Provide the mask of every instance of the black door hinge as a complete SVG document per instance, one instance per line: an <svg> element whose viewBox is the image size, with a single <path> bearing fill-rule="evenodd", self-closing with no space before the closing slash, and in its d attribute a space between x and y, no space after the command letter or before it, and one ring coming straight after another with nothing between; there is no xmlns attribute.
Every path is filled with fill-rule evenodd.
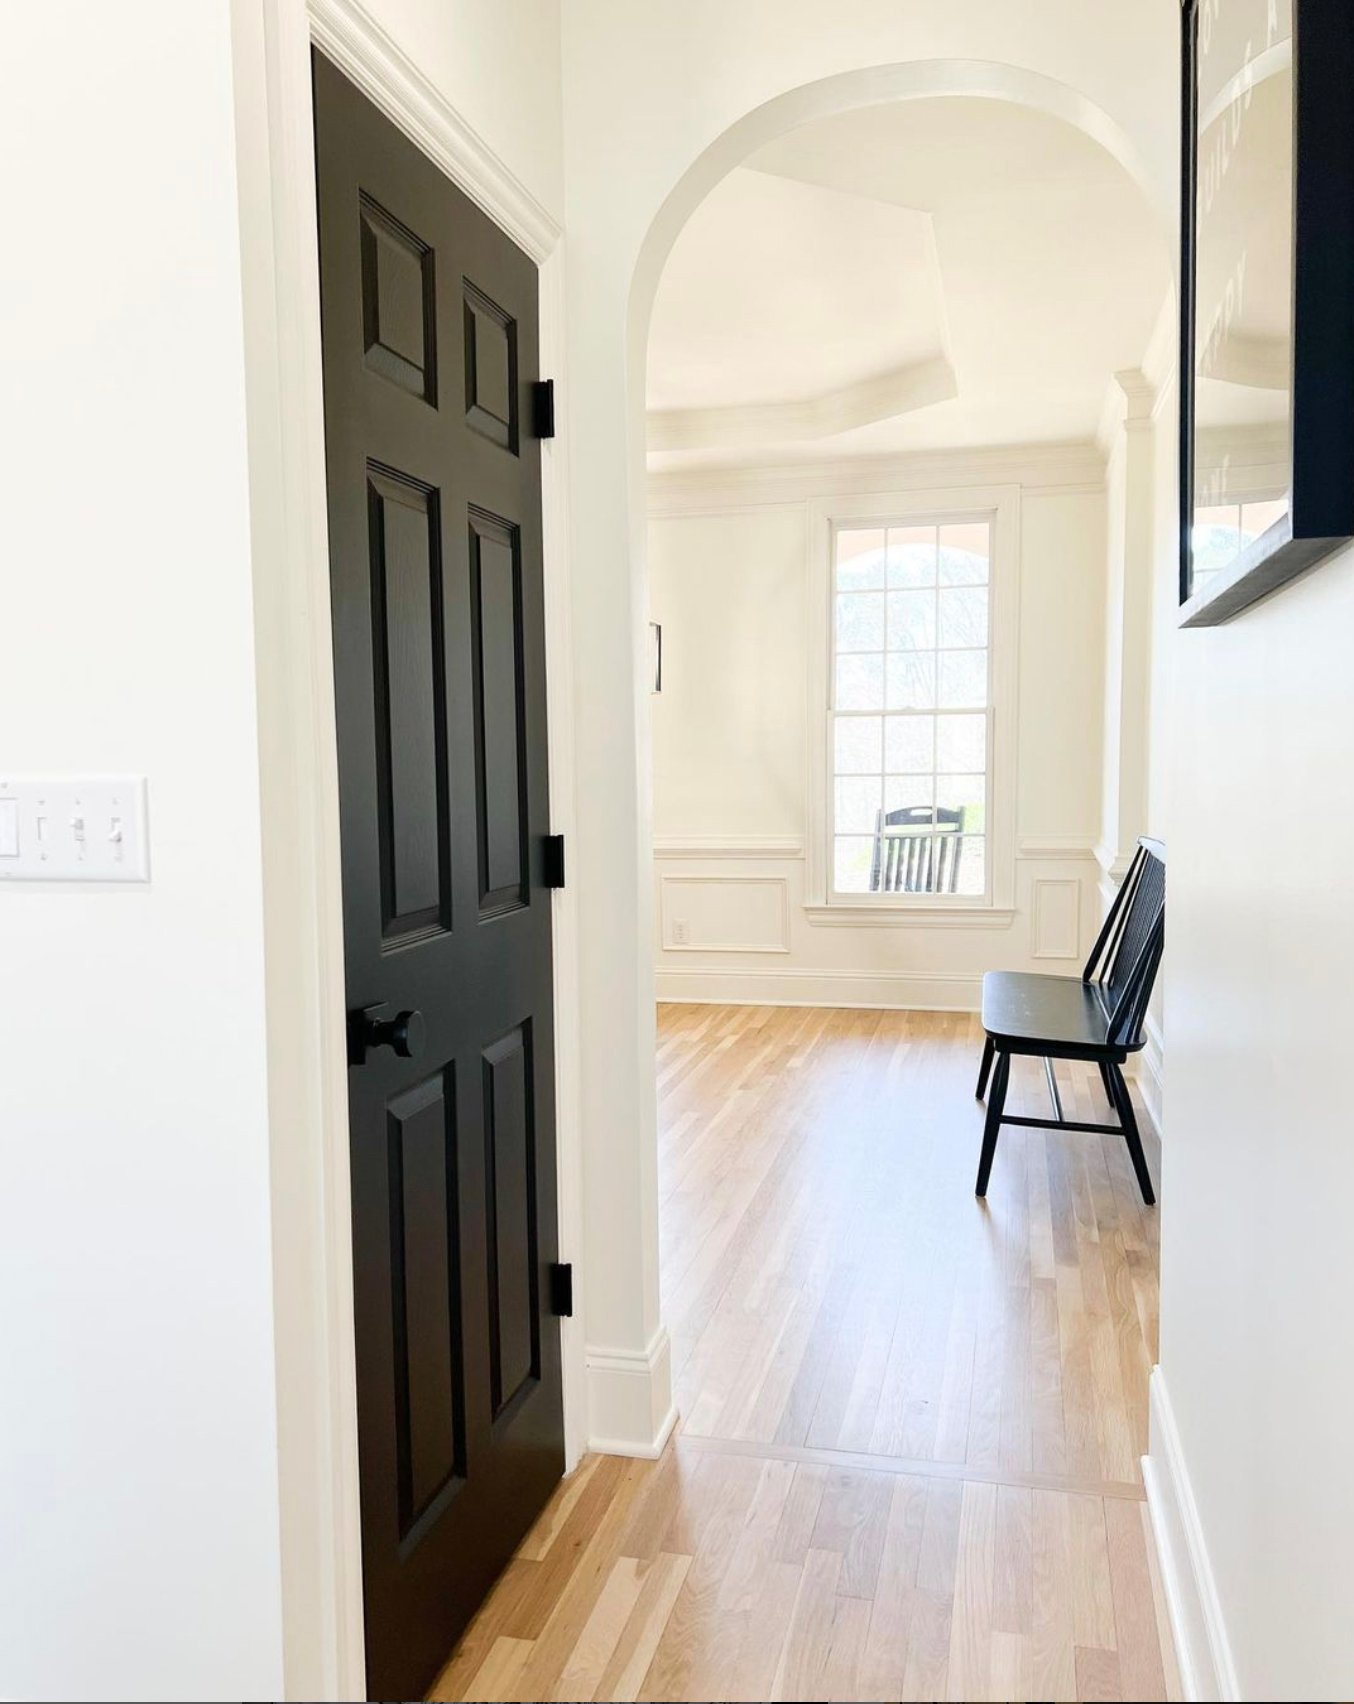
<svg viewBox="0 0 1354 1704"><path fill-rule="evenodd" d="M572 1264L556 1263L550 1267L550 1304L552 1314L559 1317L573 1317L573 1285Z"/></svg>
<svg viewBox="0 0 1354 1704"><path fill-rule="evenodd" d="M555 404L553 379L532 382L532 423L533 435L539 439L552 439L555 435Z"/></svg>
<svg viewBox="0 0 1354 1704"><path fill-rule="evenodd" d="M549 835L544 838L543 852L544 886L551 888L563 888L565 884L565 851L563 835Z"/></svg>

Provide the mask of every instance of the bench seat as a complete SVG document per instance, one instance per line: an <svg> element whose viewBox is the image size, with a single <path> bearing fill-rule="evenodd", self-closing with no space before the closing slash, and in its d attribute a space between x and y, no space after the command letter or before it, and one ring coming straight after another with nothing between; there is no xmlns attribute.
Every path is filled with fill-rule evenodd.
<svg viewBox="0 0 1354 1704"><path fill-rule="evenodd" d="M1015 1052L1061 1056L1065 1047L1068 1057L1083 1057L1083 1050L1103 1056L1107 1050L1122 1057L1129 1049L1111 1046L1108 1039L1108 1016L1098 987L1077 977L1061 977L1031 973L994 971L983 977L981 1015L985 1031L1001 1046Z"/></svg>

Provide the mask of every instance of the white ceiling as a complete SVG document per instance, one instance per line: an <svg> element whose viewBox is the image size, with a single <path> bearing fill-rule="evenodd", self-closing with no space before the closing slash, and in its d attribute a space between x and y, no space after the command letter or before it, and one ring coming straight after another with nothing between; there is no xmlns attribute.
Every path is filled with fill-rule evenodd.
<svg viewBox="0 0 1354 1704"><path fill-rule="evenodd" d="M1111 374L1140 364L1170 278L1165 237L1137 187L1100 147L1065 123L1000 101L952 98L866 109L807 126L763 149L721 183L680 234L658 290L649 351L650 464L662 468L725 462L1084 439L1094 434Z"/></svg>

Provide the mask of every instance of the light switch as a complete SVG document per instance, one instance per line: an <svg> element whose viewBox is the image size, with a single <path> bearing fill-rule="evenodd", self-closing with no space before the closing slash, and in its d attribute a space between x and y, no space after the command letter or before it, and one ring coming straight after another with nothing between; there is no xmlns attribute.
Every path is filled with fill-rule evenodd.
<svg viewBox="0 0 1354 1704"><path fill-rule="evenodd" d="M143 882L149 879L145 777L117 775L65 776L21 776L0 774L0 885L15 880L110 882Z"/></svg>

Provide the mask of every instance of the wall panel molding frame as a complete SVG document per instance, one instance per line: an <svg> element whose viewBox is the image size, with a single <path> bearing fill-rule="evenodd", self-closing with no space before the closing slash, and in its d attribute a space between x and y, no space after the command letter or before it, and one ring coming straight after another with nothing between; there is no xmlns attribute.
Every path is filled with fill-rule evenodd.
<svg viewBox="0 0 1354 1704"><path fill-rule="evenodd" d="M1080 922L1082 883L1077 878L1057 877L1036 877L1031 886L1031 958L1080 961Z"/></svg>
<svg viewBox="0 0 1354 1704"><path fill-rule="evenodd" d="M738 873L681 874L663 873L659 881L660 946L664 952L722 953L787 953L791 952L789 882L785 876Z"/></svg>

